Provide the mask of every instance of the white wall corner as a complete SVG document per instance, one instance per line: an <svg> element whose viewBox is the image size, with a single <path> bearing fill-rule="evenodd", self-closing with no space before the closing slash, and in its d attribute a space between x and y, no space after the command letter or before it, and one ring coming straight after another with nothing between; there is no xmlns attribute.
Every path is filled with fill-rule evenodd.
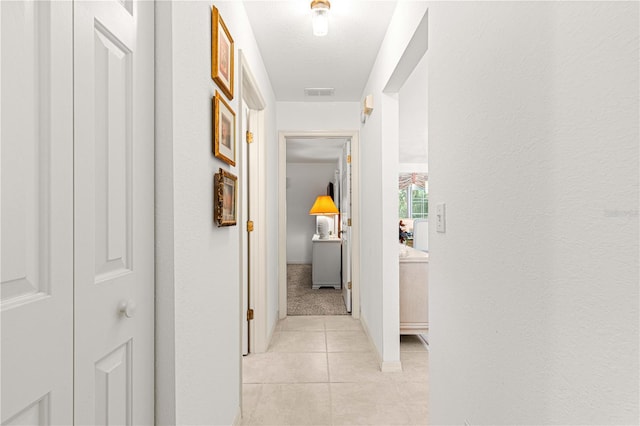
<svg viewBox="0 0 640 426"><path fill-rule="evenodd" d="M366 319L361 315L359 319L370 345L373 349L381 372L387 373L392 372L402 372L402 365L400 360L394 361L384 361L382 355L373 340L368 327Z"/></svg>
<svg viewBox="0 0 640 426"><path fill-rule="evenodd" d="M381 371L384 373L401 372L402 368L401 361L383 361L381 364Z"/></svg>
<svg viewBox="0 0 640 426"><path fill-rule="evenodd" d="M155 8L156 36L156 46L163 46L162 50L156 48L155 87L156 109L155 114L155 131L156 135L155 150L155 274L156 278L155 301L155 417L157 425L169 425L176 424L176 396L175 311L174 196L173 114L173 71L172 4L168 2L159 2Z"/></svg>
<svg viewBox="0 0 640 426"><path fill-rule="evenodd" d="M424 53L426 39L425 15L427 11L426 2L399 2L393 14L390 24L363 92L363 97L372 93L377 102L375 112L367 120L366 126L361 126L362 150L363 211L369 213L362 218L363 228L380 229L381 233L361 235L366 261L362 266L363 275L362 298L362 316L367 318L372 340L381 356L381 368L397 369L395 364L399 358L399 285L397 251L397 175L399 168L399 113L397 92Z"/></svg>

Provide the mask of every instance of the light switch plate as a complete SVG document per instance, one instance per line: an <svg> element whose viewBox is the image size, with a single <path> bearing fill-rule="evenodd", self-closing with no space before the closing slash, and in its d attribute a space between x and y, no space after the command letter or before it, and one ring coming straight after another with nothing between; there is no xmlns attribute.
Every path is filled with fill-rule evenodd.
<svg viewBox="0 0 640 426"><path fill-rule="evenodd" d="M445 203L438 203L436 206L436 226L437 232L444 233L446 232L446 221L445 214L446 210L445 207Z"/></svg>

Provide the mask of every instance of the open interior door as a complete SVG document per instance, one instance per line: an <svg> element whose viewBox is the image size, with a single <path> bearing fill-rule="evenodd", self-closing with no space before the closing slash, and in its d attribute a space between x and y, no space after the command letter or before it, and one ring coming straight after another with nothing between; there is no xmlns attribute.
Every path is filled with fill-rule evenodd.
<svg viewBox="0 0 640 426"><path fill-rule="evenodd" d="M247 313L249 308L249 258L250 254L249 241L249 229L248 225L249 217L249 208L248 204L249 200L248 194L249 188L248 153L249 143L242 144L241 154L243 167L241 169L241 215L240 226L245 228L241 231L242 241L242 301L243 305L242 314ZM248 315L243 316L242 327L242 355L248 355L249 351L249 322ZM241 113L242 121L241 127L245 132L249 132L249 109L244 105ZM246 142L246 137L245 135L242 142Z"/></svg>
<svg viewBox="0 0 640 426"><path fill-rule="evenodd" d="M351 197L351 142L347 141L344 145L341 162L341 170L342 172L340 190L340 206L341 228L342 250L342 289L343 299L348 313L352 312L351 293Z"/></svg>
<svg viewBox="0 0 640 426"><path fill-rule="evenodd" d="M244 356L254 351L252 344L253 335L252 324L253 300L251 291L256 282L255 275L256 269L255 264L257 257L256 253L257 247L253 230L255 216L257 211L256 190L256 175L254 167L257 163L256 154L256 148L253 142L255 131L254 127L256 122L255 111L243 104L242 119L243 138L242 157L243 161L242 174L242 217L241 226L243 227L242 238L243 251L242 256L243 274L242 278L243 288L243 329L242 350Z"/></svg>

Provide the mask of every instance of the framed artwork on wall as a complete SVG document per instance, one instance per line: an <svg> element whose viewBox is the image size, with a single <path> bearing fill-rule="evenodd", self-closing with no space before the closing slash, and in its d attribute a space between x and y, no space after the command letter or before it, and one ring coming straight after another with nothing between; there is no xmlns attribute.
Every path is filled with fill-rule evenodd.
<svg viewBox="0 0 640 426"><path fill-rule="evenodd" d="M212 101L213 105L213 121L214 125L213 132L213 147L214 155L231 166L235 166L236 150L236 130L235 113L217 90L216 94Z"/></svg>
<svg viewBox="0 0 640 426"><path fill-rule="evenodd" d="M227 226L235 226L237 223L237 177L230 173L220 168L218 173L214 174L214 219L218 227Z"/></svg>
<svg viewBox="0 0 640 426"><path fill-rule="evenodd" d="M227 96L229 100L233 100L234 92L234 42L225 24L216 7L212 5L211 26L212 24L211 35L211 60L212 64L211 73L212 78L223 93Z"/></svg>

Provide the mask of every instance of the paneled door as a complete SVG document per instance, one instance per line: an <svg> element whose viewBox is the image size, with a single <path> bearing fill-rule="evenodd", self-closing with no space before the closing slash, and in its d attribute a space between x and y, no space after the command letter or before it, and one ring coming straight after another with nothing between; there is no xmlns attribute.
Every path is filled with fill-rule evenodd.
<svg viewBox="0 0 640 426"><path fill-rule="evenodd" d="M3 425L20 425L71 424L73 420L73 145L72 3L68 2L29 1L0 1L0 82L1 195L0 199L1 223L0 309L1 313L1 421Z"/></svg>
<svg viewBox="0 0 640 426"><path fill-rule="evenodd" d="M154 85L154 5L151 1L109 0L107 1L74 1L74 101L75 291L75 347L74 410L76 424L151 425L154 420Z"/></svg>

